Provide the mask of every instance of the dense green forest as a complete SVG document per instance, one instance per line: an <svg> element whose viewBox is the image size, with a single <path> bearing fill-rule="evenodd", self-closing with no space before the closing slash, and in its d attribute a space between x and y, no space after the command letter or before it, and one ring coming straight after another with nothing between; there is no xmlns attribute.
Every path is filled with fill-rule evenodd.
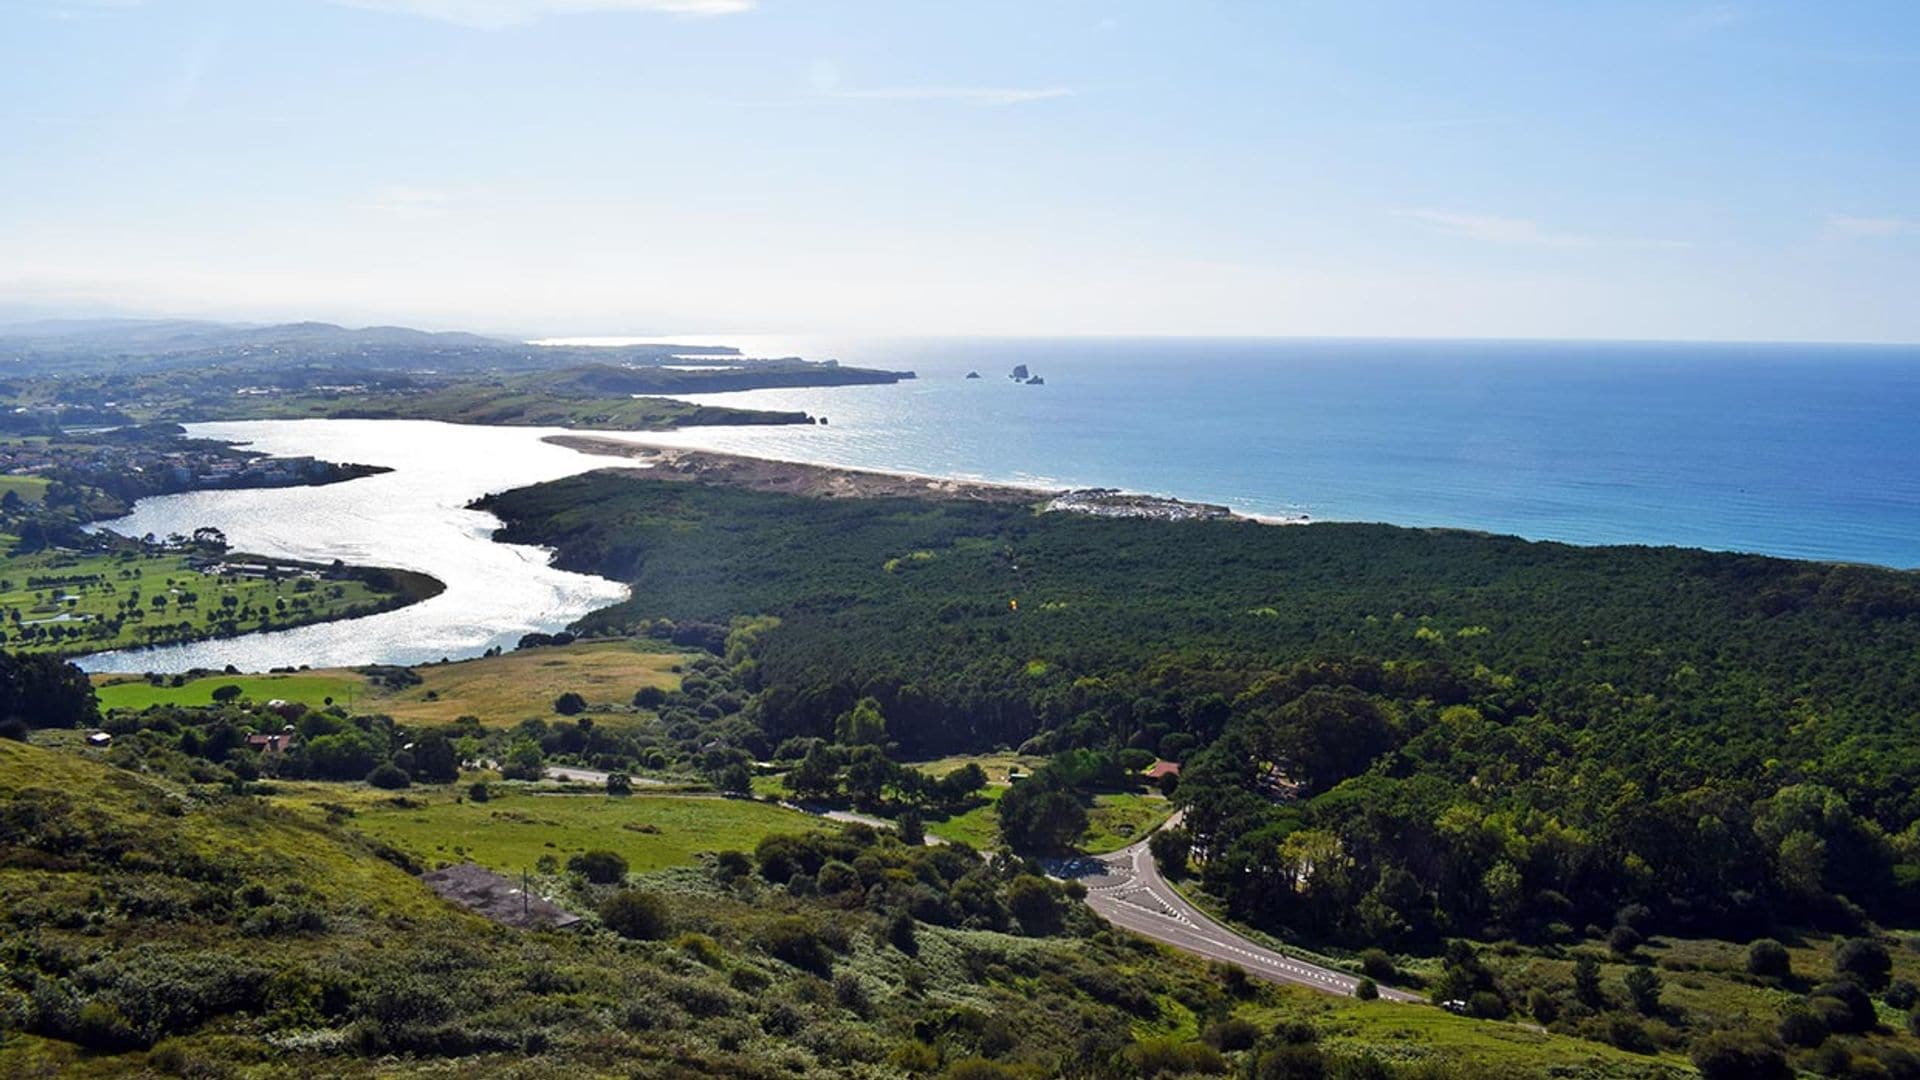
<svg viewBox="0 0 1920 1080"><path fill-rule="evenodd" d="M1023 745L1030 751L1135 747L1190 764L1179 794L1206 880L1236 914L1264 927L1330 940L1413 946L1460 934L1565 938L1591 927L1757 934L1780 922L1856 928L1873 919L1899 923L1920 908L1920 717L1920 579L1899 572L1674 549L1584 548L1465 533L1359 525L1302 526L1097 520L980 503L885 500L838 501L706 487L628 473L599 473L496 496L483 503L507 522L501 539L556 545L560 564L633 582L633 600L588 618L582 630L648 632L723 649L732 617L768 614L779 624L732 640L761 753L789 736L825 736L860 697L876 698L905 755Z"/></svg>

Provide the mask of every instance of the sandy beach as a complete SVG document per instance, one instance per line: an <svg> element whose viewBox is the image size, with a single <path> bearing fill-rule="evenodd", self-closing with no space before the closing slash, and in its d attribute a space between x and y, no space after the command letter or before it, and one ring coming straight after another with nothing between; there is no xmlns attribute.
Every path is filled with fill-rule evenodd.
<svg viewBox="0 0 1920 1080"><path fill-rule="evenodd" d="M920 498L1038 505L1047 510L1095 516L1253 521L1265 524L1301 524L1307 519L1242 515L1223 507L1165 497L1107 490L1069 490L1045 486L996 483L882 470L863 470L692 449L591 435L552 435L542 441L586 453L645 462L650 475L692 482L742 487L754 491L831 498Z"/></svg>

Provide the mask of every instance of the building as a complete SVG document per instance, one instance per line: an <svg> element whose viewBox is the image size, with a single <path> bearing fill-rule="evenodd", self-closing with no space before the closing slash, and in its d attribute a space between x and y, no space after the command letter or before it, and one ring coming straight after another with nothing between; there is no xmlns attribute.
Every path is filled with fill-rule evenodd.
<svg viewBox="0 0 1920 1080"><path fill-rule="evenodd" d="M292 746L296 738L296 731L292 725L287 725L279 733L261 734L251 734L248 738L248 746L269 755L276 755L284 752Z"/></svg>

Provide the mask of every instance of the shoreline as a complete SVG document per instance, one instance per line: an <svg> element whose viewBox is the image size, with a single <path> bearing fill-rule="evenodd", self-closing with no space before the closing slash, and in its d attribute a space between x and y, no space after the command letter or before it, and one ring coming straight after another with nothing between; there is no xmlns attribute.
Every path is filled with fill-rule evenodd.
<svg viewBox="0 0 1920 1080"><path fill-rule="evenodd" d="M761 492L831 498L926 498L1003 503L1047 503L1046 511L1110 517L1159 517L1180 520L1222 520L1284 526L1308 523L1305 515L1286 517L1248 514L1222 506L1196 503L1174 497L1106 489L1083 489L927 475L904 470L867 469L720 452L600 435L557 434L543 437L542 441L586 454L646 462L644 469L661 478L744 488Z"/></svg>
<svg viewBox="0 0 1920 1080"><path fill-rule="evenodd" d="M447 585L438 578L423 572L392 567L347 565L339 573L339 577L374 587L384 586L391 591L362 610L346 610L320 617L304 619L270 627L197 635L180 639L83 652L46 651L84 670L89 675L143 675L147 669L93 667L91 662L99 658L114 656L134 657L171 647L240 639L252 636L296 630L306 627L365 618L400 610L431 599L446 591ZM268 560L278 566L332 573L331 565L302 560L276 559ZM232 558L266 558L235 552Z"/></svg>

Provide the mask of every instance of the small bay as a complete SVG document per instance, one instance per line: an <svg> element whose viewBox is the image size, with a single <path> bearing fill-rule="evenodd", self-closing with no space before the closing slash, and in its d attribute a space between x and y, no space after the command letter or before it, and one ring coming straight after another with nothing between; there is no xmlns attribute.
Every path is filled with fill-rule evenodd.
<svg viewBox="0 0 1920 1080"><path fill-rule="evenodd" d="M103 653L79 661L91 671L174 671L232 665L247 671L306 664L316 667L381 663L411 664L476 655L495 645L510 649L523 633L557 631L581 615L626 597L626 587L604 579L554 569L541 548L495 543L489 538L499 521L466 505L481 495L586 471L608 462L541 442L551 429L466 426L399 420L301 420L190 424L193 436L235 441L262 452L388 466L393 472L320 487L193 492L141 500L130 515L100 525L127 535L186 533L206 524L222 529L236 550L284 558L408 569L432 575L447 586L438 596L393 612L281 631L157 648Z"/></svg>

